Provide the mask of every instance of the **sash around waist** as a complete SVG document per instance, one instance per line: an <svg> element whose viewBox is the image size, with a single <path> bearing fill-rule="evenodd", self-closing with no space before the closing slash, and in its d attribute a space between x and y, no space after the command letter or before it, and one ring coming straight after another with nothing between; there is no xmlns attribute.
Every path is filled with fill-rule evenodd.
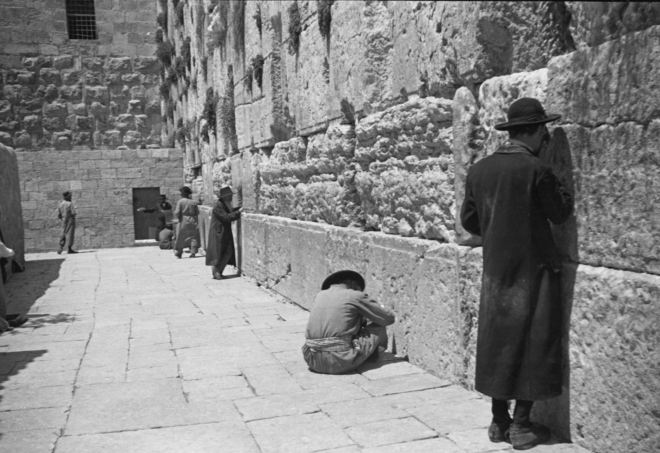
<svg viewBox="0 0 660 453"><path fill-rule="evenodd" d="M353 335L348 334L340 336L317 339L306 339L305 344L306 346L315 351L344 351L353 348Z"/></svg>

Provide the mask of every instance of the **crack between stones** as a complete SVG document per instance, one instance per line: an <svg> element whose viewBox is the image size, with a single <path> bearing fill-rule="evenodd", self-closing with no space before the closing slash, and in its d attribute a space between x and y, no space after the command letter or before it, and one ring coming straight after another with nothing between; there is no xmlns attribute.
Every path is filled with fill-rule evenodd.
<svg viewBox="0 0 660 453"><path fill-rule="evenodd" d="M93 336L94 327L89 335L76 373L74 378L73 387L71 395L71 402L67 407L66 414L66 419L64 423L64 427L59 430L59 434L53 445L52 453L56 453L59 440L64 437L64 432L69 420L71 412L73 400L76 394L78 377L90 342ZM96 304L96 297L101 279L101 264L98 258L98 253L94 251L94 257L98 264L99 272L96 285L94 289L94 307ZM95 327L96 321L96 314L94 310L93 318ZM60 405L55 407L61 407Z"/></svg>

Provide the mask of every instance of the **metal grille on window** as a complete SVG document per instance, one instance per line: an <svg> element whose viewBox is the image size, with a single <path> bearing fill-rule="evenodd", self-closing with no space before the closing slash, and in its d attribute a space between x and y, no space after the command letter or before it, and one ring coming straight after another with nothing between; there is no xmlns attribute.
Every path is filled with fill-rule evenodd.
<svg viewBox="0 0 660 453"><path fill-rule="evenodd" d="M94 0L66 0L66 4L67 20L69 39L74 39L93 40L98 39L95 15Z"/></svg>

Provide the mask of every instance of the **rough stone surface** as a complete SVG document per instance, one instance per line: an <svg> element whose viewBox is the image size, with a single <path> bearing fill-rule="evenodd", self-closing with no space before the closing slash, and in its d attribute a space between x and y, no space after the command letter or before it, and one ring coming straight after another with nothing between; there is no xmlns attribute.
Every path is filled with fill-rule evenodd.
<svg viewBox="0 0 660 453"><path fill-rule="evenodd" d="M96 24L98 36L96 40L69 40L67 33L67 18L64 4L53 5L48 0L39 0L28 5L20 2L5 2L0 13L0 60L8 62L0 74L0 117L7 120L0 124L0 141L22 150L57 149L116 148L116 142L102 139L92 143L89 139L65 141L55 133L84 128L104 137L119 114L137 111L134 101L139 100L145 104L154 101L160 103L158 68L161 64L155 57L154 35L157 26L155 22L157 12L155 5L142 1L110 0L95 5ZM109 117L103 118L96 116L73 128L53 118L62 118L69 113L80 115L81 105L97 103L105 108L115 106ZM159 111L153 113L152 123L138 144L161 144L161 120ZM42 125L24 122L25 115L32 115L42 120ZM128 35L137 35L137 30L147 41L131 42ZM4 139L2 134L12 131L13 139ZM8 127L13 119L17 126ZM144 107L138 107L140 114Z"/></svg>
<svg viewBox="0 0 660 453"><path fill-rule="evenodd" d="M366 291L397 313L397 322L389 331L398 353L443 379L473 388L476 339L481 278L481 248L472 249L453 245L433 245L426 241L256 215L246 215L243 220L243 265L243 270L267 286L305 307L310 307L320 283L330 271L347 268L354 269L366 276ZM657 276L581 265L566 265L564 272L564 304L567 352L566 383L562 397L536 405L535 418L548 424L560 435L586 446L599 445L600 450L625 452L635 443L644 451L652 451L657 442L657 418L652 415L658 402L657 337L654 313L660 282ZM357 385L375 395L412 391L414 375L371 380ZM451 424L458 420L447 415L446 405L414 413L423 420L437 420L440 413ZM624 442L617 431L636 427ZM611 435L602 433L603 423L612 427ZM418 383L423 389L444 384ZM489 422L485 417L476 428ZM595 419L593 413L604 414Z"/></svg>
<svg viewBox="0 0 660 453"><path fill-rule="evenodd" d="M18 152L18 167L13 179L20 174L21 182L20 200L25 231L25 250L30 251L57 250L62 226L55 213L64 191L71 191L77 211L75 243L77 248L95 248L129 246L135 245L134 216L144 214L134 213L132 189L143 187L160 187L173 204L179 197L177 190L181 185L182 152L176 149L127 149L123 150L53 151ZM156 224L155 214L151 215L154 227Z"/></svg>
<svg viewBox="0 0 660 453"><path fill-rule="evenodd" d="M24 220L21 203L21 190L22 186L19 176L19 168L17 156L13 149L0 144L0 190L4 195L0 201L0 229L2 232L5 244L7 246L15 251L14 259L22 268L25 264ZM6 269L11 273L12 268L11 259Z"/></svg>

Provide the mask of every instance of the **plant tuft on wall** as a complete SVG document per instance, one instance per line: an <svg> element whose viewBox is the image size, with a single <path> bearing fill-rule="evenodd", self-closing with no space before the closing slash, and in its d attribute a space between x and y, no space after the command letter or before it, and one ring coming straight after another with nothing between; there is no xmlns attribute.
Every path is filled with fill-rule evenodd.
<svg viewBox="0 0 660 453"><path fill-rule="evenodd" d="M217 95L212 87L209 87L206 92L206 96L203 113L203 117L205 118L207 125L207 130L212 132L215 137L216 133L216 113L217 105L219 100ZM208 142L208 131L207 133L205 142Z"/></svg>
<svg viewBox="0 0 660 453"><path fill-rule="evenodd" d="M332 18L331 9L334 3L334 0L317 0L318 10L318 20L319 30L321 34L326 40L329 39L331 30L331 22Z"/></svg>
<svg viewBox="0 0 660 453"><path fill-rule="evenodd" d="M251 64L253 76L256 83L260 90L262 90L263 74L264 61L266 60L264 58L260 53L251 60Z"/></svg>
<svg viewBox="0 0 660 453"><path fill-rule="evenodd" d="M253 16L253 18L255 21L260 37L262 36L262 16L261 3L257 3L255 12Z"/></svg>
<svg viewBox="0 0 660 453"><path fill-rule="evenodd" d="M172 63L172 58L174 55L174 48L169 41L163 41L157 44L157 48L156 55L158 59L164 66L168 66Z"/></svg>
<svg viewBox="0 0 660 453"><path fill-rule="evenodd" d="M208 58L209 57L205 56L200 60L200 64L203 76L205 81L207 81L207 77L208 77L207 73L208 65Z"/></svg>
<svg viewBox="0 0 660 453"><path fill-rule="evenodd" d="M191 47L191 41L190 37L186 37L183 42L181 49L181 56L186 66L190 71L191 69L192 64Z"/></svg>
<svg viewBox="0 0 660 453"><path fill-rule="evenodd" d="M232 16L234 45L234 49L237 54L245 54L245 16L246 0L233 0L234 7L232 12Z"/></svg>
<svg viewBox="0 0 660 453"><path fill-rule="evenodd" d="M209 40L207 45L210 51L213 51L214 49L224 47L226 41L228 26L228 22L230 10L230 1L220 1L214 9L214 14L211 22Z"/></svg>
<svg viewBox="0 0 660 453"><path fill-rule="evenodd" d="M184 12L185 4L182 2L177 2L177 4L175 8L175 12L177 19L177 26L182 27L183 27L184 23Z"/></svg>
<svg viewBox="0 0 660 453"><path fill-rule="evenodd" d="M161 84L159 88L160 95L165 99L169 99L170 95L170 92L171 84L166 78Z"/></svg>
<svg viewBox="0 0 660 453"><path fill-rule="evenodd" d="M184 60L181 56L178 56L175 61L174 70L176 74L177 78L183 79L185 77L186 71L186 66Z"/></svg>
<svg viewBox="0 0 660 453"><path fill-rule="evenodd" d="M252 65L248 65L246 69L245 74L243 79L243 83L246 90L251 96L252 94L252 85L253 73L253 69Z"/></svg>
<svg viewBox="0 0 660 453"><path fill-rule="evenodd" d="M223 137L226 139L232 154L238 151L237 147L236 124L234 105L234 88L233 69L232 65L229 65L228 70L225 91L220 101L219 114L220 131Z"/></svg>
<svg viewBox="0 0 660 453"><path fill-rule="evenodd" d="M163 42L163 40L164 34L162 29L160 28L159 27L156 31L155 36L155 43L157 44Z"/></svg>
<svg viewBox="0 0 660 453"><path fill-rule="evenodd" d="M168 22L168 18L167 9L165 9L165 10L157 15L157 17L156 21L160 28L166 31L167 29Z"/></svg>
<svg viewBox="0 0 660 453"><path fill-rule="evenodd" d="M289 53L292 55L297 54L299 49L300 35L302 32L302 21L300 11L297 0L293 0L295 1L288 7L289 23L288 29L289 35Z"/></svg>

